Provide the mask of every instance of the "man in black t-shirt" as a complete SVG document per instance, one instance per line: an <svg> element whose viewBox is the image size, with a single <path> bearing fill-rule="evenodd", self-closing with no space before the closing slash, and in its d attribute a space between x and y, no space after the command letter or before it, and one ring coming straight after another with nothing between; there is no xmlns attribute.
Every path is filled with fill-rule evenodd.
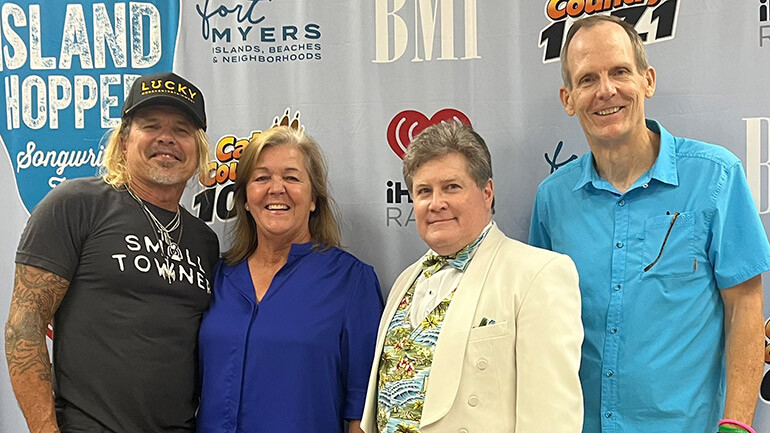
<svg viewBox="0 0 770 433"><path fill-rule="evenodd" d="M203 94L192 84L171 72L140 77L135 81L122 109L122 124L113 131L107 144L102 177L70 180L52 190L31 214L17 250L14 289L5 333L7 362L13 389L31 432L108 432L112 433L193 432L197 398L197 334L202 312L207 308L211 291L210 282L218 255L218 241L213 231L178 204L188 180L206 164L209 155ZM53 375L45 340L46 326L54 319Z"/></svg>

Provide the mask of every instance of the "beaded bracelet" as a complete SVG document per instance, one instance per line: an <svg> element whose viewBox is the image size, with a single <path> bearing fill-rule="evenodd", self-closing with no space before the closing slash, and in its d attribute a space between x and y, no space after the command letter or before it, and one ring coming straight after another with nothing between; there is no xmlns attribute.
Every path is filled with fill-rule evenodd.
<svg viewBox="0 0 770 433"><path fill-rule="evenodd" d="M738 432L742 433L744 432L753 433L757 432L750 426L740 421L732 419L722 419L718 424L720 431L733 432ZM727 423L735 425L739 427L744 430L738 430L734 428L723 426L723 424L729 424ZM729 428L732 430L723 430L723 428Z"/></svg>

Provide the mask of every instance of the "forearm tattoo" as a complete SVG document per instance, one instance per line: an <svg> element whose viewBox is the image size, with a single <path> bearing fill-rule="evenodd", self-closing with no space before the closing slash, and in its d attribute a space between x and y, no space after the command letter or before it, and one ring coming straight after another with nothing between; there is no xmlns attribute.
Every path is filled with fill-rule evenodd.
<svg viewBox="0 0 770 433"><path fill-rule="evenodd" d="M51 382L51 368L45 338L47 327L69 286L69 281L50 272L26 265L16 265L14 287L8 321L5 328L5 351L9 372L12 380L25 376L31 380L30 373L42 381Z"/></svg>

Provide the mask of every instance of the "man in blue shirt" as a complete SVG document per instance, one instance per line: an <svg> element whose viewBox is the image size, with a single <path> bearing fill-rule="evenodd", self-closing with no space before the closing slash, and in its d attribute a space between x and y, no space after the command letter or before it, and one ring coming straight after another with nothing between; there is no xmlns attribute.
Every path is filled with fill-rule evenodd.
<svg viewBox="0 0 770 433"><path fill-rule="evenodd" d="M645 119L644 102L654 94L657 72L647 64L643 43L633 27L612 16L593 16L573 23L561 54L563 83L559 96L567 114L578 116L591 152L558 170L539 186L529 235L531 244L570 255L578 268L583 306L582 316L585 333L580 374L585 404L584 433L715 432L721 418L723 426L736 428L751 423L763 370L763 330L761 273L770 268L770 246L748 189L740 160L726 149L690 139L674 137L656 121Z"/></svg>

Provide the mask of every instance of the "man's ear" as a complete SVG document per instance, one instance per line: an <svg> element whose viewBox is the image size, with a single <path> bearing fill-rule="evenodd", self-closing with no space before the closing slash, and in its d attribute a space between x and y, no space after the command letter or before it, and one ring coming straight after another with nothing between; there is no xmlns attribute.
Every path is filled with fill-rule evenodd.
<svg viewBox="0 0 770 433"><path fill-rule="evenodd" d="M127 131L119 131L118 137L118 141L119 147L121 153L125 153L126 149L126 139L129 132Z"/></svg>
<svg viewBox="0 0 770 433"><path fill-rule="evenodd" d="M562 85L559 90L559 94L560 100L563 106L565 111L569 116L573 116L576 112L572 106L571 92L566 86Z"/></svg>
<svg viewBox="0 0 770 433"><path fill-rule="evenodd" d="M486 184L483 190L485 202L487 203L487 209L491 209L494 198L494 185L492 179L488 179Z"/></svg>
<svg viewBox="0 0 770 433"><path fill-rule="evenodd" d="M645 97L650 99L654 94L656 86L656 72L654 68L650 66L644 73L644 77L646 82Z"/></svg>

